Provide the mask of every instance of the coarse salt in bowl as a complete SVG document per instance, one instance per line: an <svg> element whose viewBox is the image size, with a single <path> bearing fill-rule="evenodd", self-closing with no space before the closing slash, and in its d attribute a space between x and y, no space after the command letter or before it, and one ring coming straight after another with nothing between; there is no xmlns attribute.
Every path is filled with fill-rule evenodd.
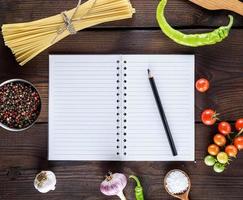
<svg viewBox="0 0 243 200"><path fill-rule="evenodd" d="M185 193L190 187L190 181L188 175L184 172L180 170L176 169L167 173L167 174L164 181L165 186L167 191L172 194L176 195Z"/></svg>

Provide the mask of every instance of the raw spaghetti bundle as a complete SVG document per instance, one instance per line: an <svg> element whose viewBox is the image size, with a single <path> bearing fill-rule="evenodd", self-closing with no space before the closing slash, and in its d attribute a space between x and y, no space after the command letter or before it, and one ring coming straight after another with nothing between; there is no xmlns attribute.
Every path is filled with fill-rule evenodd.
<svg viewBox="0 0 243 200"><path fill-rule="evenodd" d="M131 18L135 10L132 6L129 0L90 0L82 4L81 5L81 0L79 0L77 7L68 11L63 12L60 14L50 17L26 23L6 24L2 25L2 32L4 39L6 47L7 46L11 49L17 60L20 64L22 66L32 59L47 48L71 34L76 34L80 30L102 23L112 21L124 19Z"/></svg>

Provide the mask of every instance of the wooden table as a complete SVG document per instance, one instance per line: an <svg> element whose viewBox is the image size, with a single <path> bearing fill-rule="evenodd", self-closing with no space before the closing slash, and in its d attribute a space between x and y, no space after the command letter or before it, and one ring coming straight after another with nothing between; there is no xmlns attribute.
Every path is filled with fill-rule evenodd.
<svg viewBox="0 0 243 200"><path fill-rule="evenodd" d="M155 20L155 10L159 0L131 0L137 11L133 19L110 23L94 27L67 38L50 48L23 67L19 67L9 49L5 46L1 36L0 41L0 82L14 78L22 78L32 82L40 91L43 103L43 109L37 124L25 132L16 134L0 129L0 200L55 200L59 199L68 200L87 200L118 199L114 197L108 198L99 192L99 185L108 170L133 174L140 176L145 190L145 200L152 200L171 199L162 186L163 177L168 170L175 168L179 168L188 172L192 181L191 199L210 200L238 200L243 199L243 152L238 157L223 174L217 174L203 164L203 159L206 154L206 149L212 138L212 134L217 132L216 127L206 127L200 121L200 114L203 109L210 107L221 113L221 118L233 122L238 118L243 116L243 32L242 28L243 18L235 14L235 25L228 39L217 45L198 48L190 48L177 45L162 34ZM196 162L53 162L47 162L48 120L48 57L49 53L102 54L130 53L163 54L173 53L182 54L196 54L196 78L207 77L211 82L211 88L207 94L196 94ZM198 32L211 30L217 26L228 23L227 12L221 11L212 12L202 9L186 0L169 0L166 13L169 22L174 26L186 32ZM75 6L76 0L61 0L57 1L45 0L1 0L0 5L0 24L34 20L52 15ZM44 169L49 169L56 173L58 182L56 190L45 195L38 193L33 187L33 180L36 173ZM133 182L129 182L125 192L129 199L134 199L133 188Z"/></svg>

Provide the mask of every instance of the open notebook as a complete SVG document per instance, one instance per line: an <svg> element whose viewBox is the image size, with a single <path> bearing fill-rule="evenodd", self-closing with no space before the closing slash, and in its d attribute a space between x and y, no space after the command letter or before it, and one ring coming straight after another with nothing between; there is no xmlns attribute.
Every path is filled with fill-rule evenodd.
<svg viewBox="0 0 243 200"><path fill-rule="evenodd" d="M101 160L124 161L171 161L176 160L193 161L195 152L194 139L194 55L188 55L50 55L49 84L49 160ZM148 79L147 70L149 66L154 76L175 143L179 156L173 157Z"/></svg>

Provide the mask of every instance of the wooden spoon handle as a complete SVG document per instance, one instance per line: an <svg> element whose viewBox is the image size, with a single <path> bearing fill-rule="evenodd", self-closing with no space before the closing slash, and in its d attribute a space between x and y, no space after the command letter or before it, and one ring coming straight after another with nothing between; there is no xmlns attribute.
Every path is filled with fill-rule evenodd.
<svg viewBox="0 0 243 200"><path fill-rule="evenodd" d="M238 0L229 0L228 4L229 2L229 4L227 9L235 12L243 16L243 2L242 2Z"/></svg>

